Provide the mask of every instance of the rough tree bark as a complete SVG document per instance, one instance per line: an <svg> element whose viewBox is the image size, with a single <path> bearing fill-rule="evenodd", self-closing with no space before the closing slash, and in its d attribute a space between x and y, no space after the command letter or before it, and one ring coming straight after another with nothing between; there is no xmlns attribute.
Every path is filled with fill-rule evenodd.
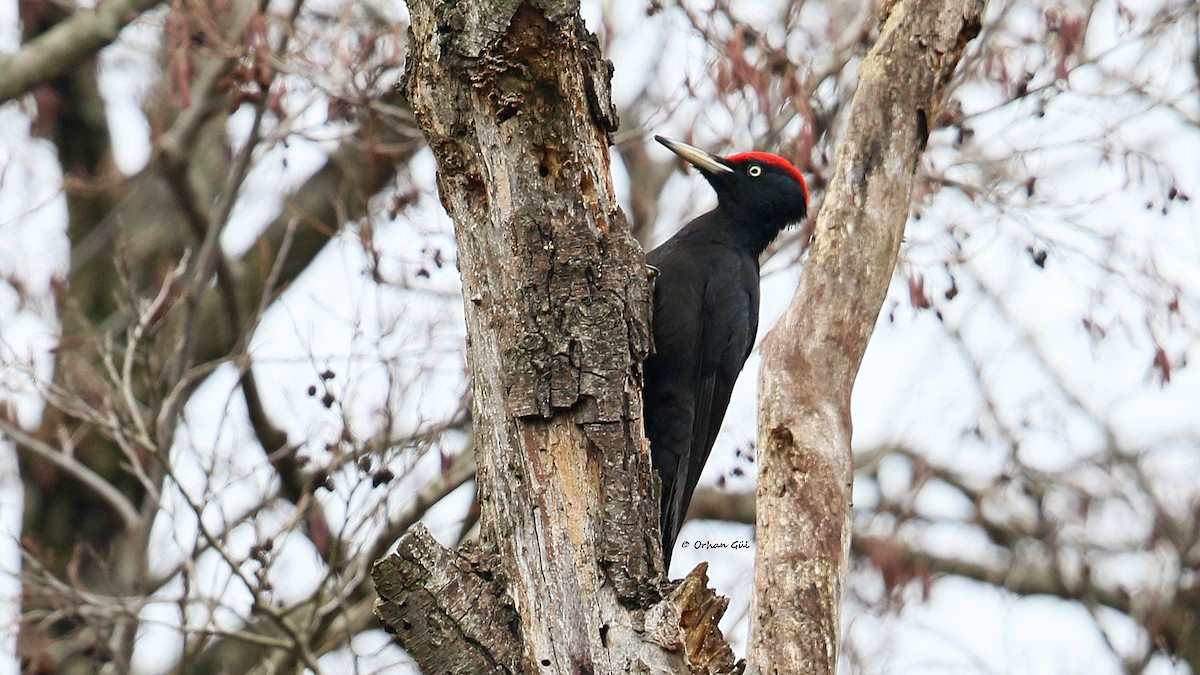
<svg viewBox="0 0 1200 675"><path fill-rule="evenodd" d="M836 170L817 223L811 253L788 311L764 342L760 390L759 471L757 490L757 549L749 663L763 673L834 673L837 668L841 597L846 578L849 553L852 478L850 396L857 371L891 279L908 213L914 174L945 89L968 42L978 33L984 0L900 0L885 7L879 37L861 67L846 137L839 149Z"/></svg>
<svg viewBox="0 0 1200 675"><path fill-rule="evenodd" d="M650 346L648 281L643 257L616 202L610 179L608 146L617 122L609 97L610 67L579 17L577 0L496 0L474 3L410 1L411 30L404 88L439 164L438 181L442 202L455 222L465 308L481 509L481 547L447 552L421 528L403 538L397 554L378 563L373 576L381 596L378 615L427 673L532 672L608 673L685 671L683 653L704 672L728 672L733 656L714 626L725 605L703 587L703 569L666 599L657 526L657 499L641 423L640 367Z"/></svg>

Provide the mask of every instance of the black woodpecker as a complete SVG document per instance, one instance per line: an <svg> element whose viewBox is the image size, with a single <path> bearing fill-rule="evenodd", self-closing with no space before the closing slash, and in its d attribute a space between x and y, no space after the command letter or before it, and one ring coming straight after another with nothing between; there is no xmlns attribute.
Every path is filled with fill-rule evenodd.
<svg viewBox="0 0 1200 675"><path fill-rule="evenodd" d="M759 256L782 230L806 217L808 189L801 174L789 161L769 153L749 152L721 158L684 143L656 136L656 140L697 168L717 193L718 207L686 224L677 234L647 254L647 263L657 269L653 293L653 320L654 353L645 361L644 420L654 468L662 481L661 524L664 553L668 569L673 549L693 494L724 417L734 384L752 349L756 335L759 309Z"/></svg>

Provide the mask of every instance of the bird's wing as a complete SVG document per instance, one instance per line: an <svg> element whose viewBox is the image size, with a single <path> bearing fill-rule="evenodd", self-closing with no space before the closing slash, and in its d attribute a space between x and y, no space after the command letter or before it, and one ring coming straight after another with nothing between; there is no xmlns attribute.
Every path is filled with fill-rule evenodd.
<svg viewBox="0 0 1200 675"><path fill-rule="evenodd" d="M670 242L647 255L647 261L661 270L654 289L654 321L655 353L645 362L645 422L655 468L662 481L662 527L667 561L723 419L735 382L753 344L757 322L758 280L756 262L724 247L706 249L676 247Z"/></svg>
<svg viewBox="0 0 1200 675"><path fill-rule="evenodd" d="M690 452L682 508L685 513L720 429L735 383L753 346L757 325L758 286L756 273L749 275L745 269L730 269L727 274L715 275L705 289L703 315L708 319L702 326L699 352L701 356Z"/></svg>
<svg viewBox="0 0 1200 675"><path fill-rule="evenodd" d="M660 268L661 274L655 279L653 326L656 351L645 361L645 429L651 445L654 467L662 481L662 527L665 546L669 549L676 537L684 515L686 483L692 454L696 400L702 362L700 346L704 289L703 276L689 257L670 243L647 254L648 263Z"/></svg>

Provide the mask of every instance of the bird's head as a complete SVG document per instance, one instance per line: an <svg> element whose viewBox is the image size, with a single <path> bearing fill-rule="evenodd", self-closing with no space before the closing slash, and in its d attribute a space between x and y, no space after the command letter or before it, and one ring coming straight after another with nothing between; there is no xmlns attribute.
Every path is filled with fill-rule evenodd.
<svg viewBox="0 0 1200 675"><path fill-rule="evenodd" d="M739 220L780 228L799 222L807 215L808 191L802 175L790 162L779 156L762 152L749 152L723 157L710 154L688 144L655 135L657 141L697 168L717 193L720 208Z"/></svg>

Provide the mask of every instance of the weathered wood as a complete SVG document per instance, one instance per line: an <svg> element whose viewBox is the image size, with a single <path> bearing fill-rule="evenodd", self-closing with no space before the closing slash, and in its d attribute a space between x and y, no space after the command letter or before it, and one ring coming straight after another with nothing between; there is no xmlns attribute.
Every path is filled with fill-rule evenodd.
<svg viewBox="0 0 1200 675"><path fill-rule="evenodd" d="M450 551L441 546L420 523L403 541L397 552L376 562L372 572L379 597L375 610L385 627L413 652L428 655L422 665L427 673L460 673L464 675L519 672L520 638L515 611L504 595L501 587L488 573L477 552Z"/></svg>
<svg viewBox="0 0 1200 675"><path fill-rule="evenodd" d="M617 122L608 96L611 69L579 18L577 2L566 0L461 2L416 0L410 2L411 36L404 89L437 160L440 199L455 222L466 317L483 546L497 553L491 575L504 589L515 616L511 635L520 635L519 672L588 673L679 672L687 669L682 649L665 649L644 636L644 611L661 601L664 580L657 531L657 498L640 417L640 365L649 349L649 288L643 257L615 200L610 178L608 146ZM434 654L437 641L397 629L395 634L427 673L454 672ZM474 618L457 615L446 639L469 631ZM410 587L392 601L418 603L421 591ZM492 635L479 643L487 651L512 637ZM384 620L394 631L399 614L385 613ZM377 568L377 584L391 584Z"/></svg>
<svg viewBox="0 0 1200 675"><path fill-rule="evenodd" d="M718 595L708 587L707 562L700 564L682 580L663 602L658 604L646 616L646 634L656 643L673 650L683 649L692 672L711 673L739 673L744 663L735 661L735 655L720 631L719 623L729 605L728 598Z"/></svg>
<svg viewBox="0 0 1200 675"><path fill-rule="evenodd" d="M789 309L763 344L757 499L757 549L749 663L763 673L831 673L836 672L842 591L846 580L850 530L852 478L850 396L857 371L889 284L909 210L914 173L944 91L968 41L978 33L984 0L899 0L888 5L877 42L861 66L847 134L838 151L837 168L816 225L811 254Z"/></svg>

